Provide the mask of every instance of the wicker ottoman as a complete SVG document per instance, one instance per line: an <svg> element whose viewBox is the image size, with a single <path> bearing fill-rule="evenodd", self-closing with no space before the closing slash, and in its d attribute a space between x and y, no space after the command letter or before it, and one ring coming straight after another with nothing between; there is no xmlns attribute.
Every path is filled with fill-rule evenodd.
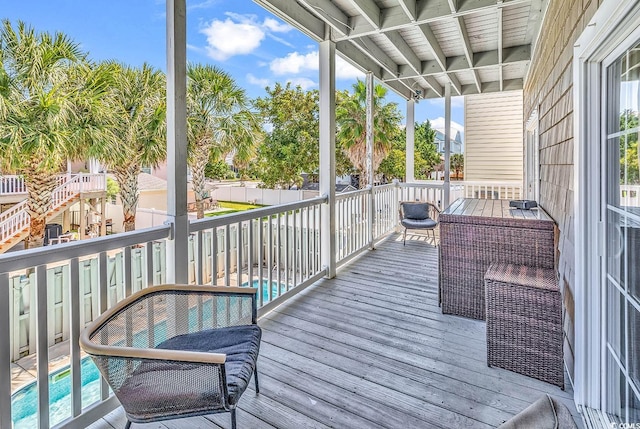
<svg viewBox="0 0 640 429"><path fill-rule="evenodd" d="M562 309L562 302L555 271L550 269L508 264L491 264L484 277L486 291L487 365L506 369L557 385L564 390Z"/></svg>

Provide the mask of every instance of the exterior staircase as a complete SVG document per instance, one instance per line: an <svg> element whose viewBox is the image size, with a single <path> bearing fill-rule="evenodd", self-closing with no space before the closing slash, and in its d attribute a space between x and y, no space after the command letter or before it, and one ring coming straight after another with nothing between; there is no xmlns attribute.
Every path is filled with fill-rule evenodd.
<svg viewBox="0 0 640 429"><path fill-rule="evenodd" d="M81 195L86 194L100 192L106 192L106 176L103 174L78 174L74 175L63 175L59 176L59 184L52 192L52 201L51 208L46 217L47 222L53 219L66 210L80 199ZM29 234L30 216L27 209L27 201L26 199L0 214L0 254L5 252L26 238Z"/></svg>

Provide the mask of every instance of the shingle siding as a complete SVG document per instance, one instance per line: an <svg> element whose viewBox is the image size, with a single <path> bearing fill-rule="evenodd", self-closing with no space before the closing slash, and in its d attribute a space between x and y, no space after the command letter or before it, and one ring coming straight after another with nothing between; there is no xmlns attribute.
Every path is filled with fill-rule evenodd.
<svg viewBox="0 0 640 429"><path fill-rule="evenodd" d="M574 353L574 296L575 292L574 263L574 172L573 163L574 151L573 128L573 45L597 9L601 1L597 0L550 0L528 77L524 86L524 117L526 121L537 108L539 120L540 204L555 220L559 228L558 245L558 264L564 303L565 359L570 374L573 379Z"/></svg>

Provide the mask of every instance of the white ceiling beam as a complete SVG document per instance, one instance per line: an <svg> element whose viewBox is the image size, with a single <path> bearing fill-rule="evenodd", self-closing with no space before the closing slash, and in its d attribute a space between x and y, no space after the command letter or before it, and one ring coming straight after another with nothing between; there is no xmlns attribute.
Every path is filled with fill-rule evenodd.
<svg viewBox="0 0 640 429"><path fill-rule="evenodd" d="M502 91L500 88L500 83L497 81L487 82L483 83L482 88L482 93L487 93L504 91L517 90L523 89L523 79L508 79L504 81L504 82ZM470 85L463 85L462 91L464 95L478 94L475 84Z"/></svg>
<svg viewBox="0 0 640 429"><path fill-rule="evenodd" d="M459 95L462 95L462 86L459 80L454 73L447 73L447 76L451 83L453 87Z"/></svg>
<svg viewBox="0 0 640 429"><path fill-rule="evenodd" d="M416 20L417 15L416 0L398 0L398 2L400 6L407 16L410 22L415 22Z"/></svg>
<svg viewBox="0 0 640 429"><path fill-rule="evenodd" d="M320 19L312 14L302 6L295 1L285 0L253 0L257 3L274 14L316 41L324 40L325 34L325 25L322 19Z"/></svg>
<svg viewBox="0 0 640 429"><path fill-rule="evenodd" d="M395 47L399 55L403 57L404 60L414 73L418 76L421 74L422 65L421 61L414 52L414 51L406 42L399 32L394 31L383 33L383 36L387 38ZM421 79L429 85L433 91L440 94L444 93L441 85L434 79ZM423 88L420 89L424 92Z"/></svg>
<svg viewBox="0 0 640 429"><path fill-rule="evenodd" d="M468 63L474 78L475 83L479 93L481 90L481 82L479 77L479 73L473 67L475 66L474 61L474 54L471 46L470 41L464 20L463 16L459 16L454 19L460 36L463 44L463 49Z"/></svg>
<svg viewBox="0 0 640 429"><path fill-rule="evenodd" d="M498 8L497 10L498 46L497 45L499 68L499 78L501 91L504 85L503 78L504 80L502 63L503 61L503 8ZM498 0L498 4L502 2L502 0Z"/></svg>
<svg viewBox="0 0 640 429"><path fill-rule="evenodd" d="M447 69L443 70L439 62L435 60L423 61L420 75L427 76L440 75L446 72L448 76L453 72L468 70L467 60L466 56L446 57ZM521 46L503 49L504 56L502 65L525 63L530 61L531 48L529 45ZM499 65L497 49L492 51L487 51L479 52L474 55L476 62L474 69L478 70L488 68L494 68ZM399 66L397 79L408 79L417 77L414 71L410 66Z"/></svg>
<svg viewBox="0 0 640 429"><path fill-rule="evenodd" d="M350 32L350 18L345 14L333 3L327 0L298 0L298 2L306 6L309 11L321 19L335 30L339 36L347 36Z"/></svg>
<svg viewBox="0 0 640 429"><path fill-rule="evenodd" d="M502 4L498 5L496 0L477 0L464 2L456 12L452 13L447 0L435 0L423 1L416 4L416 16L415 21L411 20L401 5L380 10L381 23L380 28L374 28L367 19L353 19L351 24L352 30L348 36L340 36L335 40L340 40L358 37L365 35L377 34L387 31L397 30L407 26L413 23L420 25L475 13L493 11L500 7L507 7L522 4L528 4L532 0L503 0Z"/></svg>
<svg viewBox="0 0 640 429"><path fill-rule="evenodd" d="M350 0L351 3L375 30L380 29L381 25L381 11L380 9L373 0Z"/></svg>
<svg viewBox="0 0 640 429"><path fill-rule="evenodd" d="M373 61L377 63L390 74L393 76L398 76L399 74L398 64L383 51L378 46L375 42L366 36L357 40L351 40L351 43L357 47L366 55L370 57Z"/></svg>
<svg viewBox="0 0 640 429"><path fill-rule="evenodd" d="M436 62L440 65L442 71L447 71L447 60L445 55L435 35L428 24L418 26L420 30L424 36L429 48L432 52L435 57Z"/></svg>

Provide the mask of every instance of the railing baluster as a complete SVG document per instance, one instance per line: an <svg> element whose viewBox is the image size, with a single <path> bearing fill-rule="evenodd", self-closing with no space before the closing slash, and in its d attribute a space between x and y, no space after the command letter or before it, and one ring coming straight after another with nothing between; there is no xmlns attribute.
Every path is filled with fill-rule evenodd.
<svg viewBox="0 0 640 429"><path fill-rule="evenodd" d="M42 429L49 429L49 377L48 364L49 359L48 340L47 282L46 265L39 265L36 269L36 314L37 372L38 410L37 414L38 418L38 427Z"/></svg>
<svg viewBox="0 0 640 429"><path fill-rule="evenodd" d="M258 305L261 307L264 303L263 289L264 287L263 273L264 253L264 232L263 230L264 226L262 217L257 219L258 223L258 283ZM270 284L268 287L270 288Z"/></svg>
<svg viewBox="0 0 640 429"><path fill-rule="evenodd" d="M253 276L254 254L255 245L254 234L254 220L250 220L247 225L247 264L248 282L248 286L251 287L253 286Z"/></svg>
<svg viewBox="0 0 640 429"><path fill-rule="evenodd" d="M268 280L267 291L268 303L273 299L272 293L273 271L273 263L274 259L273 250L273 219L271 215L269 215L268 220L268 253L267 270Z"/></svg>
<svg viewBox="0 0 640 429"><path fill-rule="evenodd" d="M145 246L145 250L146 256L145 260L146 262L146 267L147 287L150 287L154 285L154 275L153 252L153 242L147 242Z"/></svg>
<svg viewBox="0 0 640 429"><path fill-rule="evenodd" d="M103 251L99 253L98 258L98 305L100 314L102 314L108 309L108 295L107 272L107 253ZM104 400L108 398L109 394L109 386L106 380L102 377L101 382L101 399Z"/></svg>
<svg viewBox="0 0 640 429"><path fill-rule="evenodd" d="M80 307L81 303L80 299L79 266L79 258L74 258L70 260L70 279L68 293L69 291L70 313L70 338L79 338L81 329L80 312ZM70 358L71 380L71 394L72 416L75 417L81 414L82 410L81 357L81 353L78 341L70 341Z"/></svg>
<svg viewBox="0 0 640 429"><path fill-rule="evenodd" d="M218 259L218 230L215 226L211 231L212 236L211 243L211 283L213 286L217 285L218 271L217 265Z"/></svg>
<svg viewBox="0 0 640 429"><path fill-rule="evenodd" d="M7 345L11 344L10 313L10 301L11 297L10 290L10 281L8 273L0 273L0 344L4 345L0 350L0 428L12 428L11 397L11 348Z"/></svg>
<svg viewBox="0 0 640 429"><path fill-rule="evenodd" d="M230 252L231 245L230 244L231 235L230 230L230 224L226 224L224 231L224 247L225 245L224 251L225 273L225 286L230 286L231 257Z"/></svg>
<svg viewBox="0 0 640 429"><path fill-rule="evenodd" d="M298 211L293 211L294 222L293 223L293 287L298 286L298 221L299 215Z"/></svg>
<svg viewBox="0 0 640 429"><path fill-rule="evenodd" d="M236 255L237 253L236 261L236 286L242 286L243 257L243 227L241 222L236 223Z"/></svg>
<svg viewBox="0 0 640 429"><path fill-rule="evenodd" d="M198 231L196 234L196 277L195 282L199 285L203 284L204 268L203 260L204 256L203 235L203 231Z"/></svg>

